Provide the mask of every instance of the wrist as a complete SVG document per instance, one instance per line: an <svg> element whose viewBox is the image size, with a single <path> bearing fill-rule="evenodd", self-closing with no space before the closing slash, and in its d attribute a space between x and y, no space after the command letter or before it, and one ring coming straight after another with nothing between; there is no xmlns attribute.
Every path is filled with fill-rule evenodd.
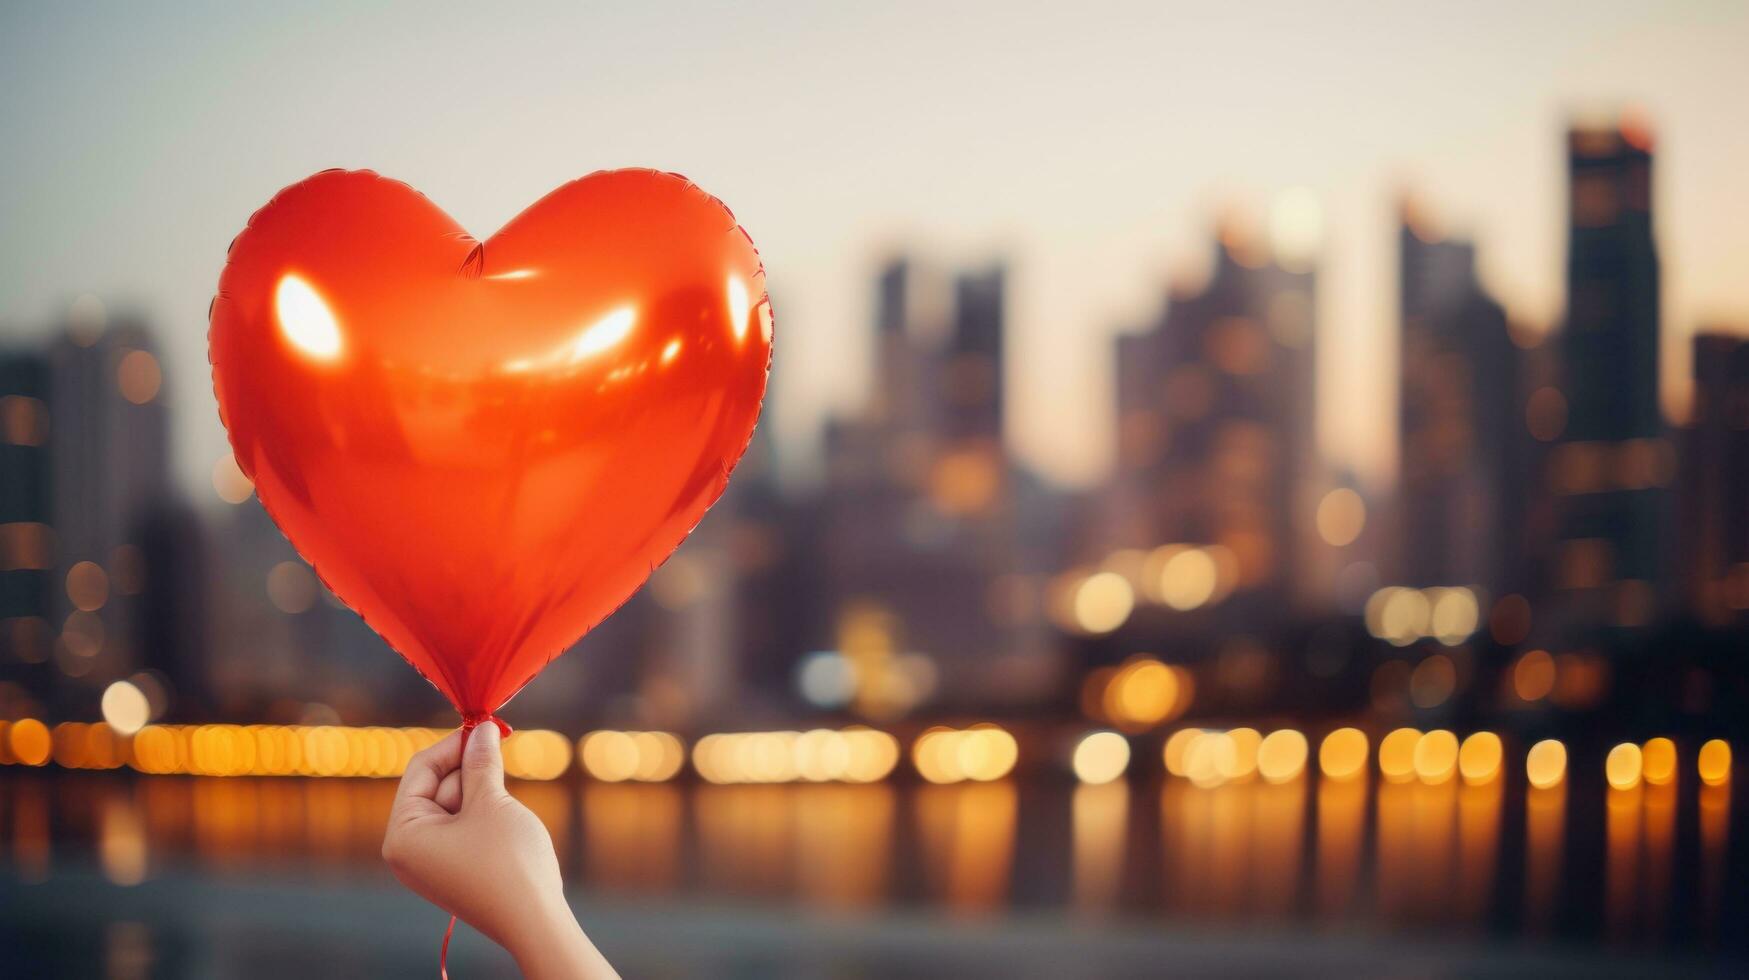
<svg viewBox="0 0 1749 980"><path fill-rule="evenodd" d="M561 895L542 903L527 916L521 917L505 938L504 946L515 960L522 975L529 980L584 980L597 976L582 966L600 958Z"/></svg>

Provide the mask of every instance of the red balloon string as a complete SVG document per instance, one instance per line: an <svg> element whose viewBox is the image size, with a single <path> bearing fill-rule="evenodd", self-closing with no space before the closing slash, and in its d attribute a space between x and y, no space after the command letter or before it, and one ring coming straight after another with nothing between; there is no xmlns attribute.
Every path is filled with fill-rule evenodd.
<svg viewBox="0 0 1749 980"><path fill-rule="evenodd" d="M473 729L485 721L490 721L496 724L504 738L508 738L513 730L506 722L492 714L466 713L463 717L463 723L460 730L461 736L461 754L464 761L468 739ZM447 969L447 958L457 919L452 913L445 930L440 950L440 980L449 980Z"/></svg>

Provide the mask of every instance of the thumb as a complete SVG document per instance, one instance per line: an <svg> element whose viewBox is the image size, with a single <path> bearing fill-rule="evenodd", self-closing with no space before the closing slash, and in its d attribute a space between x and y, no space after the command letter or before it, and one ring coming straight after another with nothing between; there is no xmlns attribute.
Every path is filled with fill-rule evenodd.
<svg viewBox="0 0 1749 980"><path fill-rule="evenodd" d="M500 731L495 723L489 721L475 727L470 733L462 762L463 804L505 795Z"/></svg>

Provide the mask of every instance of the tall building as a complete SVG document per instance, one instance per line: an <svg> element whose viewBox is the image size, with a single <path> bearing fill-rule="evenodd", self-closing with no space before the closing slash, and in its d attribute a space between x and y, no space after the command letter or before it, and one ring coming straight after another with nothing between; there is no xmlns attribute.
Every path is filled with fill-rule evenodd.
<svg viewBox="0 0 1749 980"><path fill-rule="evenodd" d="M1005 269L999 264L984 270L961 274L954 281L954 303L951 330L939 381L945 412L945 436L959 443L977 443L998 452L1003 434L1004 398Z"/></svg>
<svg viewBox="0 0 1749 980"><path fill-rule="evenodd" d="M1628 121L1609 128L1576 127L1569 132L1569 241L1567 267L1567 309L1559 346L1564 368L1565 423L1548 460L1550 486L1559 499L1555 586L1578 619L1600 625L1636 626L1651 619L1662 582L1664 491L1674 477L1675 455L1665 435L1658 399L1660 267L1653 234L1652 138L1644 126Z"/></svg>
<svg viewBox="0 0 1749 980"><path fill-rule="evenodd" d="M1027 694L1004 686L1029 673L1003 667L1043 649L1039 621L1005 600L1009 591L1037 590L1044 562L1026 530L1038 499L1031 478L1010 460L1004 447L1005 270L999 265L953 278L942 320L932 323L926 280L911 263L896 262L882 270L875 289L876 372L867 409L853 417L830 420L824 433L825 481L803 520L812 533L800 580L816 599L806 632L811 648L844 657L861 680L851 708L873 717L901 712L938 683L942 699L993 702Z"/></svg>
<svg viewBox="0 0 1749 980"><path fill-rule="evenodd" d="M1225 606L1250 622L1278 621L1298 595L1296 574L1312 506L1305 498L1316 468L1314 426L1314 272L1271 263L1235 228L1223 229L1209 280L1200 290L1173 295L1163 315L1146 332L1119 338L1117 352L1118 460L1105 539L1119 548L1147 548L1176 543L1210 546L1222 558L1220 593L1232 593Z"/></svg>
<svg viewBox="0 0 1749 980"><path fill-rule="evenodd" d="M24 673L33 695L60 714L92 714L105 686L144 667L166 665L157 645L173 640L162 617L182 611L169 602L149 614L142 594L157 573L145 544L162 557L169 545L151 529L171 503L168 473L168 420L162 396L162 371L145 324L127 317L110 322L100 302L87 296L74 303L67 321L40 352L7 357L0 373L0 448L6 463L0 483L0 599L9 661L33 666Z"/></svg>
<svg viewBox="0 0 1749 980"><path fill-rule="evenodd" d="M43 688L54 639L51 621L58 608L54 598L54 551L49 451L48 362L39 352L19 351L0 353L0 677L34 690Z"/></svg>
<svg viewBox="0 0 1749 980"><path fill-rule="evenodd" d="M1503 308L1486 293L1477 278L1474 246L1465 241L1437 238L1406 204L1399 236L1400 329L1399 466L1395 580L1408 586L1479 586L1494 597L1521 588L1526 492L1526 433L1519 374L1520 351L1512 341Z"/></svg>
<svg viewBox="0 0 1749 980"><path fill-rule="evenodd" d="M1694 395L1692 421L1685 435L1681 484L1681 548L1684 591L1689 609L1703 621L1716 626L1749 616L1749 340L1721 333L1701 333L1693 341Z"/></svg>

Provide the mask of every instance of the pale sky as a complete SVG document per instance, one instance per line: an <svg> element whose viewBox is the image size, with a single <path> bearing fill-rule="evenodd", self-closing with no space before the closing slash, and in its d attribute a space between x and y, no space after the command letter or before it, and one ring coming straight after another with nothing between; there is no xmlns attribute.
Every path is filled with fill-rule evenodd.
<svg viewBox="0 0 1749 980"><path fill-rule="evenodd" d="M210 394L203 321L230 239L278 188L326 167L371 168L413 184L482 238L554 186L594 170L636 164L682 172L728 203L763 252L777 313L774 425L797 448L827 411L853 409L865 393L872 279L878 260L898 246L949 264L1011 259L1011 443L1023 458L1060 483L1097 480L1110 460L1110 335L1155 311L1167 279L1203 268L1211 218L1230 203L1262 209L1286 188L1307 187L1323 204L1319 433L1326 455L1376 481L1391 474L1395 191L1413 186L1450 228L1479 240L1485 280L1516 316L1541 326L1559 319L1563 254L1563 125L1573 113L1637 103L1658 129L1657 226L1665 262L1666 404L1681 403L1688 337L1696 323L1749 323L1749 4L1581 2L1187 4L1090 1L1070 4L481 4L382 6L374 4L10 4L0 14L0 338L30 338L81 292L146 312L159 328L177 422L177 472L201 492L224 445Z"/></svg>

